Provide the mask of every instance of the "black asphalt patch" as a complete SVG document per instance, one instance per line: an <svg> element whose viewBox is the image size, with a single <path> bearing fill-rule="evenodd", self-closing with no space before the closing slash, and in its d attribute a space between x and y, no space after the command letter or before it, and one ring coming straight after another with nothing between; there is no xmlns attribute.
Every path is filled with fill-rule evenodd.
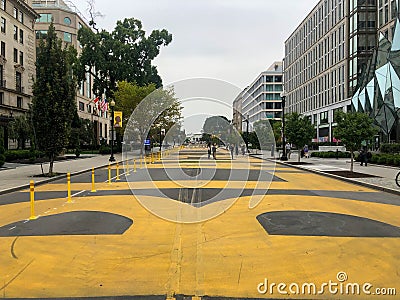
<svg viewBox="0 0 400 300"><path fill-rule="evenodd" d="M400 237L400 228L389 224L366 218L356 216L325 212L301 211L276 211L274 212L268 212L257 216L257 219L269 235L304 236L318 236L341 237Z"/></svg>
<svg viewBox="0 0 400 300"><path fill-rule="evenodd" d="M76 211L41 217L35 220L32 220L28 222L24 221L17 222L0 227L0 237L31 236L43 236L66 235L121 235L132 226L133 220L120 215L110 213L95 211Z"/></svg>

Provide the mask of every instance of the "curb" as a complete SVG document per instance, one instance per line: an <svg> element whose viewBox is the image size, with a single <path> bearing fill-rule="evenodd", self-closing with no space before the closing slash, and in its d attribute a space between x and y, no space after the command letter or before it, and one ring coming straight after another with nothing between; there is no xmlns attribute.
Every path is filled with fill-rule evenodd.
<svg viewBox="0 0 400 300"><path fill-rule="evenodd" d="M278 164L287 166L301 170L306 171L323 176L328 177L339 180L358 185L370 188L376 190L398 195L400 196L400 190L396 190L389 188L376 185L368 183L358 181L348 178L332 174L327 173L320 171L312 169L305 168L297 165L293 165L279 161L271 159L259 157L260 156L251 155L252 157L257 158L263 160L272 161Z"/></svg>
<svg viewBox="0 0 400 300"><path fill-rule="evenodd" d="M0 195L2 195L7 194L26 189L29 189L30 185L29 183L27 184L11 188L4 190L0 190ZM35 182L35 186L39 186L55 181L65 178L66 178L66 173L65 175L61 175ZM71 177L75 176L92 171L92 167L88 169L82 170L71 173ZM104 165L98 166L94 168L95 170L103 168L108 166L108 164ZM114 162L109 165L113 165L117 163L118 162Z"/></svg>

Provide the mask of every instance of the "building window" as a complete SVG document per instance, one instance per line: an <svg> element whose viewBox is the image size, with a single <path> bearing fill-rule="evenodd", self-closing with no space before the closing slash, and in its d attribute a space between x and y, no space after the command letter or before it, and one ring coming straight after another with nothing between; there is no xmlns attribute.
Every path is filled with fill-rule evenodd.
<svg viewBox="0 0 400 300"><path fill-rule="evenodd" d="M48 13L44 14L40 14L40 17L35 21L38 23L51 23L52 19L52 14Z"/></svg>
<svg viewBox="0 0 400 300"><path fill-rule="evenodd" d="M328 124L328 112L326 111L321 113L320 114L320 124Z"/></svg>
<svg viewBox="0 0 400 300"><path fill-rule="evenodd" d="M6 56L5 49L5 42L1 41L0 55L4 57Z"/></svg>
<svg viewBox="0 0 400 300"><path fill-rule="evenodd" d="M14 25L14 40L18 41L18 27Z"/></svg>
<svg viewBox="0 0 400 300"><path fill-rule="evenodd" d="M91 105L87 105L87 112L90 113L92 112L92 108Z"/></svg>
<svg viewBox="0 0 400 300"><path fill-rule="evenodd" d="M0 8L3 10L7 9L6 8L6 0L1 0L0 4Z"/></svg>
<svg viewBox="0 0 400 300"><path fill-rule="evenodd" d="M80 95L82 95L83 97L84 93L84 81L82 81L80 85Z"/></svg>
<svg viewBox="0 0 400 300"><path fill-rule="evenodd" d="M23 108L23 98L18 96L17 99L17 107L19 108Z"/></svg>
<svg viewBox="0 0 400 300"><path fill-rule="evenodd" d="M20 38L19 39L21 44L25 43L24 42L24 33L22 29L20 29L19 34L20 34Z"/></svg>
<svg viewBox="0 0 400 300"><path fill-rule="evenodd" d="M64 32L64 41L67 42L71 43L72 41L72 34L67 32Z"/></svg>
<svg viewBox="0 0 400 300"><path fill-rule="evenodd" d="M18 10L15 6L13 9L13 16L16 20L18 17Z"/></svg>
<svg viewBox="0 0 400 300"><path fill-rule="evenodd" d="M4 33L6 32L6 22L5 18L1 17L1 32Z"/></svg>
<svg viewBox="0 0 400 300"><path fill-rule="evenodd" d="M0 65L0 87L5 87L5 82L3 80L3 75L4 77L3 72L4 72L3 65Z"/></svg>
<svg viewBox="0 0 400 300"><path fill-rule="evenodd" d="M0 105L3 105L4 103L4 93L2 92L0 92Z"/></svg>
<svg viewBox="0 0 400 300"><path fill-rule="evenodd" d="M19 57L19 61L20 65L22 65L23 67L24 63L24 55L22 51L20 51Z"/></svg>
<svg viewBox="0 0 400 300"><path fill-rule="evenodd" d="M15 63L18 63L18 51L15 47L13 53L13 58Z"/></svg>
<svg viewBox="0 0 400 300"><path fill-rule="evenodd" d="M83 102L79 101L79 111L84 111L85 110L84 107L85 107Z"/></svg>
<svg viewBox="0 0 400 300"><path fill-rule="evenodd" d="M103 137L103 125L101 122L99 127L100 129L100 137Z"/></svg>
<svg viewBox="0 0 400 300"><path fill-rule="evenodd" d="M43 39L47 38L47 30L38 30L34 33L36 34L36 39Z"/></svg>
<svg viewBox="0 0 400 300"><path fill-rule="evenodd" d="M64 24L69 26L70 24L71 26L71 19L69 17L65 17L64 20Z"/></svg>
<svg viewBox="0 0 400 300"><path fill-rule="evenodd" d="M104 136L105 134L105 139L107 139L108 135L107 137L108 129L107 131L108 127L107 129L107 124L105 124L105 131Z"/></svg>
<svg viewBox="0 0 400 300"><path fill-rule="evenodd" d="M22 11L19 11L18 18L19 22L23 23L24 19L24 15Z"/></svg>
<svg viewBox="0 0 400 300"><path fill-rule="evenodd" d="M23 92L22 81L22 74L20 72L16 72L16 90L19 92Z"/></svg>

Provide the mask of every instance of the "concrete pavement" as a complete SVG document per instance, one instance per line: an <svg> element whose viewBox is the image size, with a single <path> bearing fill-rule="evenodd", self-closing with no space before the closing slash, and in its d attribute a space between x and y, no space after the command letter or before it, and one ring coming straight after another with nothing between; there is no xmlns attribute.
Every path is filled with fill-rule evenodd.
<svg viewBox="0 0 400 300"><path fill-rule="evenodd" d="M400 187L396 186L395 179L396 175L400 172L400 168L372 164L368 164L368 166L360 166L359 162L354 161L354 172L370 175L372 177L347 178L348 181L365 185L374 188L397 194L400 194ZM324 175L324 172L349 171L351 163L349 158L330 159L324 158L302 158L301 162L308 163L303 165L291 165L296 168L318 172ZM253 156L265 159L270 159L272 158L269 151L261 151L262 155L258 154L252 154ZM292 152L288 164L297 162L298 158L297 151L296 152ZM278 158L278 152L274 157Z"/></svg>
<svg viewBox="0 0 400 300"><path fill-rule="evenodd" d="M43 177L33 177L42 173L41 164L12 164L6 163L0 170L0 194L28 187L31 180L34 180L36 184L44 183L55 180L61 176L59 176L51 179ZM54 164L54 172L61 173L68 173L74 174L91 170L93 168L100 168L108 165L110 155L81 155L81 157L77 159L73 159L62 161L56 161ZM49 163L42 163L44 173L48 173ZM121 154L117 154L115 157L117 161L121 161ZM64 175L60 177L66 177Z"/></svg>

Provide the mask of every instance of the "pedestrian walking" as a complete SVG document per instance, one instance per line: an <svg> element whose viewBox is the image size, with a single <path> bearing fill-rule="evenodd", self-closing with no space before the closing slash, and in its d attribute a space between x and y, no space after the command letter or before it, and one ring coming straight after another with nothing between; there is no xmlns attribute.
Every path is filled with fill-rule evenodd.
<svg viewBox="0 0 400 300"><path fill-rule="evenodd" d="M215 143L214 143L212 147L212 155L214 160L216 160L216 153L217 147Z"/></svg>
<svg viewBox="0 0 400 300"><path fill-rule="evenodd" d="M235 153L237 157L239 154L239 148L237 144L235 144Z"/></svg>
<svg viewBox="0 0 400 300"><path fill-rule="evenodd" d="M273 143L271 146L271 157L275 157L275 146Z"/></svg>
<svg viewBox="0 0 400 300"><path fill-rule="evenodd" d="M211 148L211 144L210 141L207 145L208 157L208 159L210 159L212 150Z"/></svg>
<svg viewBox="0 0 400 300"><path fill-rule="evenodd" d="M367 165L368 159L366 150L362 149L361 149L359 157L360 161L360 166L363 166L364 162L366 167Z"/></svg>
<svg viewBox="0 0 400 300"><path fill-rule="evenodd" d="M304 151L304 156L305 158L309 158L309 149L307 144L306 144L303 149Z"/></svg>
<svg viewBox="0 0 400 300"><path fill-rule="evenodd" d="M229 148L230 150L231 158L233 161L234 157L234 145L232 144L228 147L231 147Z"/></svg>
<svg viewBox="0 0 400 300"><path fill-rule="evenodd" d="M285 144L286 154L287 158L290 159L291 151L291 146L289 142L287 142L286 146Z"/></svg>
<svg viewBox="0 0 400 300"><path fill-rule="evenodd" d="M245 145L242 145L241 147L241 151L243 156L245 155Z"/></svg>

